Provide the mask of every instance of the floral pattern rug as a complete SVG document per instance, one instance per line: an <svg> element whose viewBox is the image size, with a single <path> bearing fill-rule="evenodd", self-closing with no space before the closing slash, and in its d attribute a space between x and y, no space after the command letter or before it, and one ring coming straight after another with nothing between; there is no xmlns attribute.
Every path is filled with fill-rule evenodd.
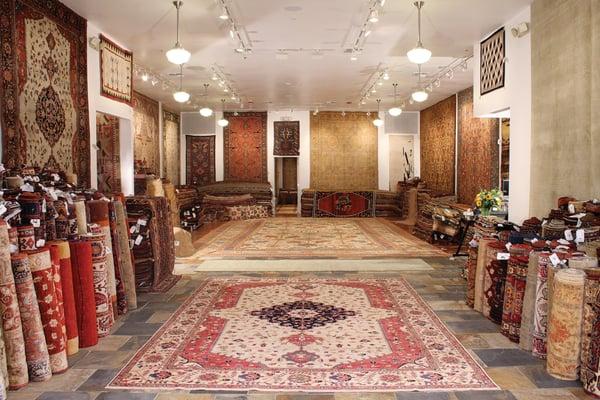
<svg viewBox="0 0 600 400"><path fill-rule="evenodd" d="M498 389L493 382L407 282L401 278L383 279L251 278L208 278L167 322L135 355L108 385L112 389L195 390L328 391L413 391Z"/></svg>
<svg viewBox="0 0 600 400"><path fill-rule="evenodd" d="M263 258L336 257L350 258L381 257L411 258L448 256L444 252L404 231L386 219L378 218L349 218L345 219L315 218L301 218L295 219L270 218L257 220L233 221L220 226L199 240L195 245L200 249L191 259L230 258L257 257Z"/></svg>

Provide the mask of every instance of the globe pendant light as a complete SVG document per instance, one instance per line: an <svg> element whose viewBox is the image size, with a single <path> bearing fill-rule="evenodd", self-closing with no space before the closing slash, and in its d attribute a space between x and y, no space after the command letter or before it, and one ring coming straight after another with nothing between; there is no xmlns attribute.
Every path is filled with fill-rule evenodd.
<svg viewBox="0 0 600 400"><path fill-rule="evenodd" d="M379 118L380 105L381 99L377 99L378 109L377 117L374 121L373 119L373 124L377 127L381 127L384 125L384 121L383 120Z"/></svg>
<svg viewBox="0 0 600 400"><path fill-rule="evenodd" d="M428 97L428 93L422 89L421 82L421 65L418 65L418 89L414 92L412 93L411 98L416 102L422 102L426 101Z"/></svg>
<svg viewBox="0 0 600 400"><path fill-rule="evenodd" d="M204 117L208 117L212 116L213 112L214 111L210 108L206 106L200 108L199 113ZM209 84L204 84L205 91L204 96L206 100L204 101L207 101L208 97L208 92L207 92Z"/></svg>
<svg viewBox="0 0 600 400"><path fill-rule="evenodd" d="M179 41L179 24L180 8L183 4L183 1L177 0L172 3L175 5L177 12L177 25L176 42L173 48L167 51L166 54L168 61L174 64L179 65L186 63L190 60L192 54L182 46Z"/></svg>
<svg viewBox="0 0 600 400"><path fill-rule="evenodd" d="M418 41L416 47L407 52L407 56L410 62L417 64L421 64L426 63L430 59L432 54L431 51L423 47L421 40L421 9L424 5L424 1L417 1L413 4L418 8Z"/></svg>
<svg viewBox="0 0 600 400"><path fill-rule="evenodd" d="M217 121L217 125L221 127L225 127L228 126L229 122L228 120L224 118L225 99L223 99L221 100L222 104L222 114L223 114L222 118Z"/></svg>
<svg viewBox="0 0 600 400"><path fill-rule="evenodd" d="M173 97L177 103L183 103L187 102L190 98L190 94L184 91L183 91L182 87L183 69L183 65L180 65L180 74L179 72L180 82L179 89L177 92L173 93Z"/></svg>
<svg viewBox="0 0 600 400"><path fill-rule="evenodd" d="M396 83L393 84L394 90L394 106L388 110L388 112L391 116L395 117L399 116L402 112L402 109L398 107L397 106L397 88L398 84Z"/></svg>

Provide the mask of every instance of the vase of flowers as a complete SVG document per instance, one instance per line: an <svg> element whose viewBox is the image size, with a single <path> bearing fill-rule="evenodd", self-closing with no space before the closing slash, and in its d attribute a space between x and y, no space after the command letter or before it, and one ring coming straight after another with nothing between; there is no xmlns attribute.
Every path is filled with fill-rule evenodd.
<svg viewBox="0 0 600 400"><path fill-rule="evenodd" d="M490 212L492 209L501 207L503 202L503 194L501 190L497 188L486 190L481 190L476 196L475 201L476 207L480 210L481 214L485 216L490 215Z"/></svg>

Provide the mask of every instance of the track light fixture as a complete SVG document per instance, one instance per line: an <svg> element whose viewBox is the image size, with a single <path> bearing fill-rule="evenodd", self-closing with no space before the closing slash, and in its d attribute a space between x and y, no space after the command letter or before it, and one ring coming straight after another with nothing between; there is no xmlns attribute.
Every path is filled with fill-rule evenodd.
<svg viewBox="0 0 600 400"><path fill-rule="evenodd" d="M177 25L176 42L173 48L167 51L166 54L168 61L174 64L179 65L187 63L191 57L191 53L182 46L179 41L179 27L180 13L180 9L183 4L182 0L177 0L173 2L177 12Z"/></svg>

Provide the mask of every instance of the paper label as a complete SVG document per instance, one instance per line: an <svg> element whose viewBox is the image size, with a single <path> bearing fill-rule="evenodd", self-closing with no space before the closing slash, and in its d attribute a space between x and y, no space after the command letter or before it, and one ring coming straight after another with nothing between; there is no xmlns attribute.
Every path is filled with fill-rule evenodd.
<svg viewBox="0 0 600 400"><path fill-rule="evenodd" d="M549 258L553 265L556 266L559 264L560 264L560 259L554 252Z"/></svg>
<svg viewBox="0 0 600 400"><path fill-rule="evenodd" d="M7 210L7 209L4 204L0 204L0 215L4 214Z"/></svg>
<svg viewBox="0 0 600 400"><path fill-rule="evenodd" d="M40 226L40 219L31 219L30 221L31 225L35 228L39 228Z"/></svg>
<svg viewBox="0 0 600 400"><path fill-rule="evenodd" d="M474 239L472 239L469 243L470 246L473 247L478 247L478 242Z"/></svg>
<svg viewBox="0 0 600 400"><path fill-rule="evenodd" d="M585 241L585 233L584 229L578 229L576 232L576 238L575 240L580 243L586 242Z"/></svg>
<svg viewBox="0 0 600 400"><path fill-rule="evenodd" d="M510 258L510 253L506 253L500 252L498 253L497 254L497 260L509 260Z"/></svg>
<svg viewBox="0 0 600 400"><path fill-rule="evenodd" d="M132 225L129 231L132 234L136 232L137 232L137 225L134 225L133 227Z"/></svg>
<svg viewBox="0 0 600 400"><path fill-rule="evenodd" d="M445 216L442 215L441 217L441 221L445 221L446 220Z"/></svg>
<svg viewBox="0 0 600 400"><path fill-rule="evenodd" d="M38 247L39 248L44 246L45 244L45 240L43 239L38 239L36 242L36 247Z"/></svg>
<svg viewBox="0 0 600 400"><path fill-rule="evenodd" d="M33 192L34 190L33 186L28 183L26 183L20 187L21 191L26 192Z"/></svg>
<svg viewBox="0 0 600 400"><path fill-rule="evenodd" d="M558 239L557 242L563 245L568 245L571 243L567 240L563 239Z"/></svg>
<svg viewBox="0 0 600 400"><path fill-rule="evenodd" d="M14 244L10 244L10 253L16 253L18 250L18 246Z"/></svg>
<svg viewBox="0 0 600 400"><path fill-rule="evenodd" d="M565 230L564 233L565 239L569 241L573 241L573 235L571 230Z"/></svg>
<svg viewBox="0 0 600 400"><path fill-rule="evenodd" d="M538 240L537 238L533 238L531 241L531 243L535 243L539 241Z"/></svg>
<svg viewBox="0 0 600 400"><path fill-rule="evenodd" d="M0 172L4 172L6 169L2 163L0 163Z"/></svg>
<svg viewBox="0 0 600 400"><path fill-rule="evenodd" d="M174 243L175 247L178 247L180 244L181 243L177 240L175 240Z"/></svg>
<svg viewBox="0 0 600 400"><path fill-rule="evenodd" d="M578 219L577 222L576 226L577 228L581 227L582 223L581 219Z"/></svg>
<svg viewBox="0 0 600 400"><path fill-rule="evenodd" d="M47 206L46 201L47 200L43 199L42 204L42 212L45 212L43 213L47 212Z"/></svg>
<svg viewBox="0 0 600 400"><path fill-rule="evenodd" d="M134 243L136 244L134 245L138 245L142 242L143 238L141 235L138 235L136 238Z"/></svg>
<svg viewBox="0 0 600 400"><path fill-rule="evenodd" d="M504 226L503 224L499 223L496 225L501 228L505 227Z"/></svg>
<svg viewBox="0 0 600 400"><path fill-rule="evenodd" d="M542 222L542 226L546 225L548 222L548 220L545 220Z"/></svg>
<svg viewBox="0 0 600 400"><path fill-rule="evenodd" d="M137 224L142 226L146 226L147 222L147 220L142 219L138 219L137 222Z"/></svg>
<svg viewBox="0 0 600 400"><path fill-rule="evenodd" d="M510 251L511 246L512 248L512 243L508 242L507 244L506 242L506 246L505 244L506 249Z"/></svg>
<svg viewBox="0 0 600 400"><path fill-rule="evenodd" d="M133 249L134 245L134 240L130 239L129 241L129 245L130 249Z"/></svg>
<svg viewBox="0 0 600 400"><path fill-rule="evenodd" d="M574 204L569 204L568 206L568 210L570 214L574 214L575 212L575 208Z"/></svg>

